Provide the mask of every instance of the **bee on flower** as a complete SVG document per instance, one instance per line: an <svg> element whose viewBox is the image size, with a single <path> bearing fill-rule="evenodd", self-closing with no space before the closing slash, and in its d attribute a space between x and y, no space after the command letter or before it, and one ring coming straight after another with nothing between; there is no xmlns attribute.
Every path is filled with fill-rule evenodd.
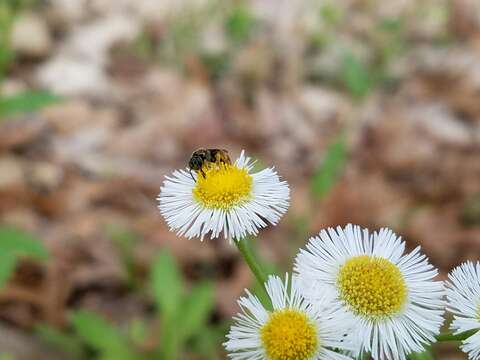
<svg viewBox="0 0 480 360"><path fill-rule="evenodd" d="M454 319L449 327L456 335L465 332L480 329L480 262L467 262L453 269L449 276L449 282L447 282L447 292L448 310L454 314ZM461 349L468 354L469 359L476 360L480 359L480 333L476 332L462 342Z"/></svg>
<svg viewBox="0 0 480 360"><path fill-rule="evenodd" d="M232 163L226 150L218 149L198 149L192 156L189 162L189 169L175 170L171 176L167 176L158 196L159 209L171 230L182 236L189 238L198 237L202 239L208 235L212 238L219 238L222 234L224 238L238 240L248 235L256 235L260 228L266 227L268 223L275 225L286 211L289 205L289 187L285 181L281 181L274 168L266 168L257 172L253 172L254 162L242 152L238 158Z"/></svg>
<svg viewBox="0 0 480 360"><path fill-rule="evenodd" d="M349 316L341 307L324 297L314 305L308 302L301 294L300 284L294 275L289 283L288 274L283 282L278 276L270 276L265 286L273 307L271 311L266 309L257 297L247 291L247 297L240 298L239 304L242 311L233 318L235 322L227 336L228 340L224 345L230 358L237 360L350 360L357 346L346 334L350 331L351 321Z"/></svg>
<svg viewBox="0 0 480 360"><path fill-rule="evenodd" d="M305 250L301 250L295 261L295 269L302 283L311 285L304 294L310 302L315 303L317 297L327 294L333 297L348 314L348 318L355 323L352 333L359 342L360 352L369 352L374 359L403 360L411 352L423 352L426 345L434 342L443 322L444 304L444 289L442 281L434 281L437 271L420 252L420 247L405 255L405 243L390 230L385 228L370 235L368 230L350 224L343 228L322 230L318 236L310 239Z"/></svg>

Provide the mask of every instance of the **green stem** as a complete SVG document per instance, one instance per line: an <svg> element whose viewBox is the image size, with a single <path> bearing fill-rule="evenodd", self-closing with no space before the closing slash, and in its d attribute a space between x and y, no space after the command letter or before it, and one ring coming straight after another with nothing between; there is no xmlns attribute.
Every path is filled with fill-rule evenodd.
<svg viewBox="0 0 480 360"><path fill-rule="evenodd" d="M478 331L475 329L473 330L468 331L458 334L454 334L451 332L442 333L437 336L436 337L437 341L441 342L442 341L461 341L465 340L469 337L476 333Z"/></svg>
<svg viewBox="0 0 480 360"><path fill-rule="evenodd" d="M255 276L259 283L264 287L267 280L267 276L256 259L248 241L248 237L243 238L238 240L239 241L233 240L249 267L252 272Z"/></svg>

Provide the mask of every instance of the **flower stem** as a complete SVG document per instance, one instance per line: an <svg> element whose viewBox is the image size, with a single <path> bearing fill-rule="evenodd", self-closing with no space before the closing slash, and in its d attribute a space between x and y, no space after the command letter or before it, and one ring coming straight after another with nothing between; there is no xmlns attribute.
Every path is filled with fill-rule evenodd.
<svg viewBox="0 0 480 360"><path fill-rule="evenodd" d="M461 341L465 340L477 332L477 329L473 329L462 333L456 334L454 334L451 332L442 333L436 336L437 341L441 342L442 341Z"/></svg>
<svg viewBox="0 0 480 360"><path fill-rule="evenodd" d="M267 276L256 259L249 243L248 236L238 240L234 240L236 245L250 269L255 276L259 283L264 287L267 280Z"/></svg>

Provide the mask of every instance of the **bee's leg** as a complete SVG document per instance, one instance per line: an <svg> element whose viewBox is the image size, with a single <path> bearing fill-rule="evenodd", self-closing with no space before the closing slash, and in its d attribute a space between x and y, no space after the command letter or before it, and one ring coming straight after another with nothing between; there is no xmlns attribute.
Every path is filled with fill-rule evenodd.
<svg viewBox="0 0 480 360"><path fill-rule="evenodd" d="M203 177L204 179L206 176L206 175L203 169L203 166L199 171Z"/></svg>
<svg viewBox="0 0 480 360"><path fill-rule="evenodd" d="M193 177L192 173L192 171L190 168L189 171L190 175L195 182L197 180Z"/></svg>
<svg viewBox="0 0 480 360"><path fill-rule="evenodd" d="M219 159L221 163L230 165L231 163L231 162L230 158L226 152L222 154L220 154Z"/></svg>

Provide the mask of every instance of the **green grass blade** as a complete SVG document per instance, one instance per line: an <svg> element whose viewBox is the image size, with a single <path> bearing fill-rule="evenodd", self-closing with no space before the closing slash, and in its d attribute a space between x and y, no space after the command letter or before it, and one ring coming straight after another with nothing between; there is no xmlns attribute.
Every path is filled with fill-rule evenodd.
<svg viewBox="0 0 480 360"><path fill-rule="evenodd" d="M27 256L42 260L46 260L48 257L48 252L47 250L39 239L33 235L24 231L10 227L0 227L0 255L8 253L18 256Z"/></svg>
<svg viewBox="0 0 480 360"><path fill-rule="evenodd" d="M170 254L163 252L156 259L153 265L151 279L151 284L155 301L163 317L174 317L181 303L182 295L182 282L179 269L173 258Z"/></svg>
<svg viewBox="0 0 480 360"><path fill-rule="evenodd" d="M0 289L3 288L10 278L15 268L16 262L16 256L10 253L2 253L4 254L0 254Z"/></svg>
<svg viewBox="0 0 480 360"><path fill-rule="evenodd" d="M34 330L37 335L41 340L55 348L56 348L72 356L76 359L81 359L84 355L83 348L81 342L75 336L61 331L55 328L45 324L41 324L36 326Z"/></svg>
<svg viewBox="0 0 480 360"><path fill-rule="evenodd" d="M61 98L47 91L40 91L30 90L20 94L6 97L0 97L0 117L10 116L25 113L29 113L59 102Z"/></svg>
<svg viewBox="0 0 480 360"><path fill-rule="evenodd" d="M0 288L4 286L9 279L15 268L16 263L19 257L31 257L40 260L44 260L48 258L48 252L39 239L28 233L14 228L6 227L0 227Z"/></svg>
<svg viewBox="0 0 480 360"><path fill-rule="evenodd" d="M205 282L206 283L201 283L194 287L184 301L181 314L181 320L179 323L179 330L181 338L180 341L183 342L187 340L192 336L202 331L205 326L209 315L213 308L213 288L212 284Z"/></svg>
<svg viewBox="0 0 480 360"><path fill-rule="evenodd" d="M71 314L71 323L76 332L79 336L87 345L96 350L103 352L112 351L112 349L119 349L128 351L128 348L123 338L115 326L93 312L82 310Z"/></svg>
<svg viewBox="0 0 480 360"><path fill-rule="evenodd" d="M343 58L341 77L343 84L346 88L355 98L360 99L364 97L370 93L373 88L374 83L372 75L367 67L358 59L352 54L348 54Z"/></svg>
<svg viewBox="0 0 480 360"><path fill-rule="evenodd" d="M345 139L342 134L338 139L329 146L326 152L325 158L317 169L312 179L312 183L311 184L313 193L317 198L321 198L325 196L335 184L342 168L343 168L347 160L347 151Z"/></svg>

